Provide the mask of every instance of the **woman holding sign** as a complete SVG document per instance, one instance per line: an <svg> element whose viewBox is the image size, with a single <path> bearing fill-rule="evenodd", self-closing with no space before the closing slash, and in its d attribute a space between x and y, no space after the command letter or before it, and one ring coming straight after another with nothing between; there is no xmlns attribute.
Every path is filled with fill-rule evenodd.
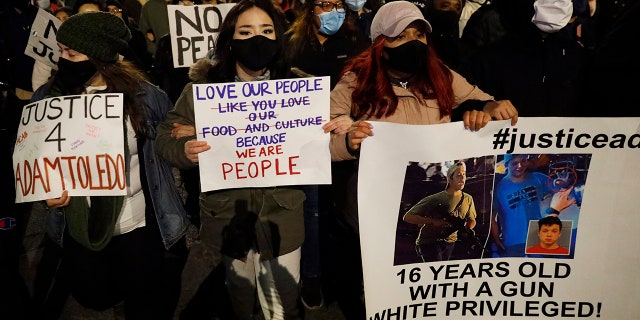
<svg viewBox="0 0 640 320"><path fill-rule="evenodd" d="M517 111L510 101L494 101L493 97L470 84L462 77L445 65L437 55L430 41L431 26L416 5L406 1L393 1L385 4L377 11L372 21L371 30L372 46L348 64L341 79L331 93L331 117L349 115L355 120L350 131L345 134L332 132L330 147L333 161L357 159L361 141L373 135L373 128L367 120L371 120L409 124L426 125L450 122L454 118L462 118L465 128L476 131L483 127L492 119L511 119L514 124L517 120ZM351 233L358 234L357 189L357 169L353 169L353 176L346 180L344 205L340 215L351 228ZM345 275L345 280L354 279L362 280L362 274ZM343 256L359 257L360 250L353 250ZM354 235L355 242L360 240ZM355 266L361 262L354 261Z"/></svg>
<svg viewBox="0 0 640 320"><path fill-rule="evenodd" d="M511 119L514 125L517 120L517 111L509 100L495 101L492 96L471 85L462 77L443 63L428 43L431 26L416 6L408 1L393 1L381 7L372 21L371 32L373 43L370 48L352 60L346 68L344 75L331 93L331 117L349 115L356 120L347 134L332 132L331 149L332 160L337 161L357 159L360 145L365 138L373 135L372 126L365 120L371 120L411 124L434 124L450 122L452 118L461 118L465 128L475 131L481 129L492 119ZM353 218L350 222L353 228L357 231L357 215L348 215Z"/></svg>
<svg viewBox="0 0 640 320"><path fill-rule="evenodd" d="M303 2L299 14L285 35L288 38L286 56L292 67L291 72L298 77L321 76L330 76L330 85L332 89L338 81L343 68L348 60L364 50L372 42L356 27L355 14L350 14L350 1L336 0L314 1ZM329 210L333 201L331 197L332 191L329 185L309 185L304 187L307 198L305 205L305 239L302 249L302 293L301 300L306 310L319 309L323 304L322 281L322 257L320 252L330 238L326 232L321 232L322 226L329 218ZM332 172L334 176L350 164L345 162L332 164ZM359 4L364 5L364 1Z"/></svg>
<svg viewBox="0 0 640 320"><path fill-rule="evenodd" d="M183 285L183 295L180 302L188 301L195 292L185 292L192 288L196 289L221 260L225 265L226 283L237 319L254 319L254 308L259 305L265 319L297 319L300 315L297 307L299 290L301 247L304 238L303 205L305 194L300 188L292 186L241 188L203 192L200 196L200 241L193 246L183 274L184 281L197 281L196 285ZM283 79L288 75L288 66L283 62L285 21L282 15L269 0L241 0L229 11L221 25L214 52L214 60L202 59L191 67L190 74L193 81L185 87L173 110L158 128L157 148L161 155L180 169L196 168L199 154L212 148L206 141L198 141L194 132L187 136L179 132L184 127L195 127L193 83L220 83Z"/></svg>
<svg viewBox="0 0 640 320"><path fill-rule="evenodd" d="M72 110L70 105L60 108L67 117L87 117L87 127L91 127L91 120L107 116L121 118L122 123L126 181L126 196L70 196L65 190L60 198L45 200L49 209L47 230L52 239L62 247L61 267L57 272L53 288L42 288L50 300L64 302L69 291L83 307L102 311L123 302L126 319L171 319L177 302L181 270L187 253L184 239L189 223L169 165L157 156L154 144L156 124L164 119L172 104L167 95L147 81L143 73L120 55L127 47L131 35L123 20L112 14L104 12L86 12L73 15L61 25L56 36L61 52L57 71L49 82L35 92L32 101L61 96L76 98ZM123 115L102 114L91 104L78 106L82 101L95 100L85 94L123 93ZM55 136L58 142L84 141L88 129L68 135L64 122L59 122L62 127ZM61 312L63 306L52 306L49 301L44 301L47 311ZM41 318L58 318L59 314L43 314ZM64 297L51 297L50 292L65 293ZM97 133L110 135L102 138L107 144L111 133Z"/></svg>

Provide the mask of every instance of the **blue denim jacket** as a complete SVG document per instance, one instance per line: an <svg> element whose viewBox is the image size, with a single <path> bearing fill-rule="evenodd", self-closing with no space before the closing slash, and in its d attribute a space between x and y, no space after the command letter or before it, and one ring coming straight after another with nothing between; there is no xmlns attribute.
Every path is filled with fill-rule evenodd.
<svg viewBox="0 0 640 320"><path fill-rule="evenodd" d="M141 151L144 157L145 172L151 200L165 248L169 248L184 236L189 225L189 221L181 198L176 186L171 166L157 155L154 144L156 133L156 125L164 119L168 111L172 109L173 105L166 93L148 82L144 82L140 93L146 109L146 134ZM64 231L66 226L64 208L50 208L47 219L47 234L62 247ZM48 85L43 85L34 93L32 101L37 101L46 98Z"/></svg>

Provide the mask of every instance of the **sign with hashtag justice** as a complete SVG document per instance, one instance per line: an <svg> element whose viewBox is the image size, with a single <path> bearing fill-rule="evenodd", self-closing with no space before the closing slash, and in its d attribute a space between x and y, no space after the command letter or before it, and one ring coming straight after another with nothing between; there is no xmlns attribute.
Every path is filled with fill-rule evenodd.
<svg viewBox="0 0 640 320"><path fill-rule="evenodd" d="M640 239L636 226L640 224L640 217L637 213L637 177L640 173L640 118L520 118L516 126L511 126L509 121L493 121L478 132L466 131L461 122L424 126L373 122L374 135L363 142L360 156L359 179L359 220L365 288L367 319L546 319L551 318L636 319L640 306L634 301L640 292L640 279L634 275L640 267L640 254L636 247ZM426 227L439 209L446 217L462 219L459 227L447 231L431 244L424 241L434 230ZM408 216L406 212L417 212L420 207L420 223Z"/></svg>

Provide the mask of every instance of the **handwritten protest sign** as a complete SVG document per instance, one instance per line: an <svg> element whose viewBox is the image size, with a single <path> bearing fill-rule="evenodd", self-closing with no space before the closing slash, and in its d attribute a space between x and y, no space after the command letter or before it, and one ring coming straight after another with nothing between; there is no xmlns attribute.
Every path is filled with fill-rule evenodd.
<svg viewBox="0 0 640 320"><path fill-rule="evenodd" d="M494 121L478 132L464 131L462 122L420 126L373 122L375 136L366 139L361 148L358 185L359 217L367 319L547 319L551 318L636 319L640 308L634 299L640 294L640 279L634 275L640 267L640 255L636 247L640 217L637 213L637 177L640 173L640 149L639 118L521 118L516 126L510 126L509 121ZM559 213L566 239L561 244L571 250L569 254L529 254L524 252L519 256L504 257L505 251L495 245L490 230L501 222L492 215L500 210L493 198L499 196L500 181L506 179L508 154L527 155L528 161L515 164L547 176L542 181L552 189L571 188L570 197L576 201ZM457 161L468 162L464 191L473 196L477 212L476 238L455 241L452 258L448 261L420 260L415 245L418 227L403 221L403 214L419 199L444 189L446 182L434 182L430 177L411 180L409 168L419 164L439 163L446 167ZM522 200L533 199L538 189L529 184L509 190L509 202L514 206ZM522 231L527 248L537 242L538 220L530 220L529 230ZM549 199L539 202L542 217ZM420 145L415 141L428 141Z"/></svg>
<svg viewBox="0 0 640 320"><path fill-rule="evenodd" d="M314 184L331 184L330 154L328 144L330 135L324 133L322 127L329 117L329 100L330 86L328 77L307 78L213 84L199 84L193 86L194 106L198 139L207 141L213 148L199 155L200 177L202 191L242 187L261 187L281 185Z"/></svg>
<svg viewBox="0 0 640 320"><path fill-rule="evenodd" d="M57 31L62 22L46 11L40 8L31 27L31 32L24 54L44 63L50 67L57 69L57 62L60 55L60 51L57 45L56 37Z"/></svg>
<svg viewBox="0 0 640 320"><path fill-rule="evenodd" d="M214 47L223 19L235 3L226 3L214 5L197 5L193 6L173 5L168 6L169 25L170 29L173 63L175 68L190 66L199 59L205 57L207 52Z"/></svg>
<svg viewBox="0 0 640 320"><path fill-rule="evenodd" d="M65 189L71 196L110 195L126 195L125 163L123 121L123 96L120 92L112 94L95 94L64 96L45 99L28 104L24 107L20 121L13 157L14 174L16 191L16 202L27 202L59 197Z"/></svg>

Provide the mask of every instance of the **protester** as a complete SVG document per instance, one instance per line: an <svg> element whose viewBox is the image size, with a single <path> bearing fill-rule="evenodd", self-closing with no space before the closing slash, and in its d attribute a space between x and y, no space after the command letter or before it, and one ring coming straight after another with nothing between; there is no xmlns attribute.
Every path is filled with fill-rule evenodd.
<svg viewBox="0 0 640 320"><path fill-rule="evenodd" d="M506 34L500 18L496 5L494 1L485 0L482 5L477 8L468 18L463 29L460 30L461 34L460 37L461 51L460 59L461 63L466 61L477 54L477 52L486 46L500 39ZM463 16L468 5L473 5L474 1L467 1L467 5L463 9ZM461 17L461 23L463 18Z"/></svg>
<svg viewBox="0 0 640 320"><path fill-rule="evenodd" d="M51 75L53 68L41 61L36 60L34 64L31 81L33 90L37 90L40 86L46 83L49 79ZM67 19L72 15L76 13L87 12L103 11L103 3L97 0L81 0L76 2L73 9L65 16L64 12L60 13L60 17L56 16L59 20L64 22Z"/></svg>
<svg viewBox="0 0 640 320"><path fill-rule="evenodd" d="M74 3L73 10L74 14L82 12L93 11L103 11L105 10L105 6L102 0L76 0Z"/></svg>
<svg viewBox="0 0 640 320"><path fill-rule="evenodd" d="M39 314L46 315L59 315L68 296L68 288L61 286L54 286L55 290L50 289L52 283L54 283L55 271L58 267L61 253L61 248L53 241L47 237L41 242L42 253L42 257L38 263L38 268L34 283L34 295L33 299ZM55 16L63 22L76 13L101 11L101 3L92 0L90 1L80 1L73 5L79 11L75 11L69 7L63 7L60 9L69 8L68 11L59 11ZM41 61L36 60L34 66L31 80L34 91L48 82L54 69Z"/></svg>
<svg viewBox="0 0 640 320"><path fill-rule="evenodd" d="M441 59L446 63L449 68L456 70L459 66L462 52L459 28L460 15L465 2L461 0L432 0L426 3L428 4L424 13L425 18L430 22L432 28L431 37L433 46Z"/></svg>
<svg viewBox="0 0 640 320"><path fill-rule="evenodd" d="M493 97L470 84L462 77L445 66L431 47L427 45L430 25L423 17L415 5L404 1L395 1L382 6L374 18L371 31L374 42L369 49L354 59L346 68L346 72L331 94L331 115L335 117L347 114L356 120L347 134L332 134L330 146L333 161L339 161L357 158L359 146L363 139L374 134L371 125L366 120L381 120L391 122L414 124L430 124L451 122L453 111L460 112L465 128L475 131L485 126L492 119L512 119L513 125L517 120L517 110L508 100L494 101ZM460 104L473 99L473 106L478 106L485 110L455 110ZM350 216L352 226L357 230L357 217Z"/></svg>
<svg viewBox="0 0 640 320"><path fill-rule="evenodd" d="M122 6L123 11L127 13L128 19L128 24L129 26L137 29L139 25L139 18L141 13L141 9L144 1L134 0L120 0Z"/></svg>
<svg viewBox="0 0 640 320"><path fill-rule="evenodd" d="M115 15L122 19L124 21L132 35L132 39L129 42L129 48L123 54L125 58L133 62L140 69L147 74L151 68L152 60L151 54L147 52L145 37L143 33L130 23L129 15L120 1L116 0L105 0L106 11Z"/></svg>
<svg viewBox="0 0 640 320"><path fill-rule="evenodd" d="M169 21L167 5L171 3L171 0L148 0L142 5L139 21L139 30L144 34L147 41L147 51L154 57L158 43L161 37L169 33Z"/></svg>
<svg viewBox="0 0 640 320"><path fill-rule="evenodd" d="M53 286L67 286L69 291L82 306L97 310L104 310L123 302L125 317L129 319L171 319L176 302L180 284L180 274L186 254L184 238L188 225L181 198L177 191L170 166L157 156L153 142L156 124L164 119L172 105L166 94L148 82L143 73L119 55L127 46L131 35L123 20L112 14L104 12L88 12L75 14L62 24L56 36L61 52L58 69L52 79L34 94L33 101L51 97L93 93L124 93L124 120L123 124L126 160L127 192L126 196L94 196L88 197L70 196L65 190L60 198L48 199L48 233L62 248L61 266L56 275ZM45 318L56 318L51 314L43 314ZM58 292L65 292L58 287Z"/></svg>
<svg viewBox="0 0 640 320"><path fill-rule="evenodd" d="M472 15L480 8L490 3L490 0L465 0L463 3L462 9L460 13L459 26L459 35L461 38L467 23Z"/></svg>
<svg viewBox="0 0 640 320"><path fill-rule="evenodd" d="M449 122L453 117L462 119L465 128L475 131L486 125L491 119L511 119L514 125L517 120L517 110L508 100L494 101L493 97L467 82L464 78L447 67L429 44L431 27L416 5L406 1L393 1L384 5L377 11L371 26L372 46L347 64L346 72L331 93L331 117L348 115L355 120L349 133L332 133L330 144L332 161L341 161L357 159L360 145L363 139L373 135L372 125L365 120L374 120L410 124L433 124ZM357 196L357 168L348 179L338 216L349 226L352 234L358 235ZM344 274L340 281L354 290L362 290L362 270L355 270L361 274L354 273ZM350 265L360 265L359 244L342 256L350 258ZM359 293L350 292L351 296L361 297ZM352 240L357 243L358 237L353 235Z"/></svg>
<svg viewBox="0 0 640 320"><path fill-rule="evenodd" d="M192 282L202 281L221 260L226 268L226 283L237 319L253 319L256 305L260 306L262 315L267 319L295 319L300 316L298 307L301 247L304 237L303 204L305 197L304 192L297 186L277 186L261 188L241 188L204 192L200 195L200 240L191 247L190 254L184 274ZM193 83L217 83L280 79L288 76L289 68L283 61L285 22L284 17L269 0L241 0L229 11L221 25L214 52L215 60L201 59L191 68L190 75L194 80L185 87L173 110L159 127L156 143L160 155L182 170L192 168L198 165L198 154L213 148L205 141L197 141L195 134L183 137L171 131L185 125L195 127ZM186 301L193 292L184 292ZM199 288L197 282L192 288Z"/></svg>
<svg viewBox="0 0 640 320"><path fill-rule="evenodd" d="M338 82L342 70L348 60L360 52L370 44L369 39L364 38L364 33L359 33L355 26L354 16L347 17L347 7L343 0L327 0L322 2L308 1L303 4L298 16L286 33L287 41L286 59L291 66L292 76L302 77L313 76L330 76L330 89ZM303 187L307 198L304 205L305 225L305 239L302 249L302 303L309 312L323 305L323 299L321 277L322 272L321 257L321 248L325 248L328 237L326 230L321 230L321 225L326 225L329 210L332 206L331 191L330 186L307 185ZM349 124L352 119L345 117Z"/></svg>
<svg viewBox="0 0 640 320"><path fill-rule="evenodd" d="M172 36L167 28L166 33L155 36L155 49L152 60L152 66L149 71L152 82L156 84L168 94L171 100L175 103L182 91L185 85L189 82L188 67L178 67L174 66L174 62ZM199 3L188 1L176 1L168 4L186 6L192 6ZM167 19L166 23L169 24L168 17L164 17ZM158 25L162 21L156 21Z"/></svg>
<svg viewBox="0 0 640 320"><path fill-rule="evenodd" d="M73 12L72 8L65 6L61 7L59 7L55 12L54 10L53 15L58 19L63 22L67 20L73 13Z"/></svg>
<svg viewBox="0 0 640 320"><path fill-rule="evenodd" d="M347 19L347 8L343 0L329 0L320 2L305 2L300 14L286 33L288 50L284 54L294 69L294 75L330 76L332 89L337 83L347 60L364 50L370 43L369 39L365 39L357 30L353 19Z"/></svg>
<svg viewBox="0 0 640 320"><path fill-rule="evenodd" d="M577 39L575 33L576 27L572 22L575 17L571 0L522 0L518 1L506 0L493 0L494 7L505 33L501 38L474 51L470 48L458 71L471 82L488 91L498 99L509 99L516 105L521 116L575 116L583 107L580 102L585 86L585 75L589 52ZM490 32L499 29L484 29ZM466 26L470 33L471 25Z"/></svg>

